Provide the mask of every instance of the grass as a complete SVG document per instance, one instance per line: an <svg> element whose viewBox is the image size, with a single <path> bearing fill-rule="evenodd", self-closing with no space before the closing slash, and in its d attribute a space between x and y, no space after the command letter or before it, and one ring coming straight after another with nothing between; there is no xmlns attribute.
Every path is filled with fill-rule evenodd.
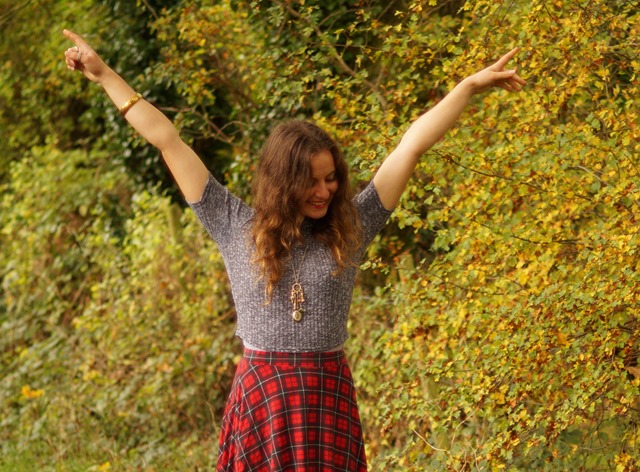
<svg viewBox="0 0 640 472"><path fill-rule="evenodd" d="M94 468L95 464L91 459L87 458L82 459L78 458L65 458L58 461L51 456L43 455L41 453L29 450L25 451L19 451L15 449L11 450L4 454L0 460L0 472L42 472L83 471L102 470L98 468Z"/></svg>
<svg viewBox="0 0 640 472"><path fill-rule="evenodd" d="M89 439L72 448L61 444L55 444L55 448L49 444L41 443L31 445L25 448L19 448L14 445L3 445L0 460L0 472L112 472L121 471L168 472L180 472L191 471L196 472L213 470L215 466L215 445L209 442L187 441L183 443L155 443L144 450L115 452L106 446L104 439L97 443ZM102 447L96 445L102 443Z"/></svg>

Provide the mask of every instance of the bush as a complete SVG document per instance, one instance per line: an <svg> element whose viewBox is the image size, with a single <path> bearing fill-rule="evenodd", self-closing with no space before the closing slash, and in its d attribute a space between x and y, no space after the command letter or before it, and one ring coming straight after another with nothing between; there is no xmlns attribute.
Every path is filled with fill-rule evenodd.
<svg viewBox="0 0 640 472"><path fill-rule="evenodd" d="M456 129L424 157L389 225L370 248L354 298L348 349L358 387L372 470L638 470L639 348L637 233L638 125L638 12L632 2L488 2L347 2L226 1L189 1L153 11L146 25L162 58L144 72L147 83L170 87L166 106L189 141L206 154L216 176L240 196L247 196L256 153L273 122L292 117L312 118L344 143L357 187L369 180L409 122L464 77L516 45L522 48L514 63L528 84L523 94L507 95L498 91L475 98ZM189 211L183 212L152 179L138 186L115 163L127 157L107 155L109 137L122 134L121 123L97 140L41 140L11 165L2 196L0 339L2 385L0 396L2 452L87 458L99 467L168 469L174 457L186 470L214 463L216 430L239 344L231 346L233 312L223 265L214 247Z"/></svg>
<svg viewBox="0 0 640 472"><path fill-rule="evenodd" d="M147 193L132 194L129 179L118 169L109 170L103 158L78 152L62 153L49 148L34 150L32 155L11 167L11 184L6 186L2 202L3 266L2 360L3 382L0 403L8 414L3 416L2 445L18 445L18 450L29 450L39 443L55 457L72 457L85 448L99 456L109 450L146 463L167 453L166 443L178 437L192 443L214 437L233 372L233 361L239 349L228 349L233 330L233 311L221 260L191 214L172 205L169 198ZM96 443L84 443L87 433Z"/></svg>

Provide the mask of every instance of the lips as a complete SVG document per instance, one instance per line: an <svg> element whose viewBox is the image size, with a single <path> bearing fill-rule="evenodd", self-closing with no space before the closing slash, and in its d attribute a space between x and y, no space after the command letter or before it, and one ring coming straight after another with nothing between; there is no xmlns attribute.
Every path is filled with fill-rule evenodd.
<svg viewBox="0 0 640 472"><path fill-rule="evenodd" d="M328 205L328 201L326 200L322 201L309 201L306 203L316 209L323 209Z"/></svg>

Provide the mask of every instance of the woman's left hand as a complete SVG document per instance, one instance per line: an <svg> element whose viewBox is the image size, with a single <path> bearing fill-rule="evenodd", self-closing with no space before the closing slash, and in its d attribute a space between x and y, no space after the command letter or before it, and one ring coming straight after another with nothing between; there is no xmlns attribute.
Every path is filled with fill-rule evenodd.
<svg viewBox="0 0 640 472"><path fill-rule="evenodd" d="M494 64L466 78L430 110L415 120L405 133L400 143L385 160L380 167L373 180L381 202L385 209L392 210L399 200L421 156L435 144L453 126L473 95L484 91L492 87L500 87L509 91L520 91L525 81L517 75L516 70L505 70L506 63L518 52L517 47L505 55Z"/></svg>
<svg viewBox="0 0 640 472"><path fill-rule="evenodd" d="M492 87L499 87L511 92L518 92L527 83L517 74L516 70L510 69L505 70L505 67L509 60L513 58L518 53L518 48L515 48L502 57L494 64L463 80L471 87L473 94L481 93Z"/></svg>

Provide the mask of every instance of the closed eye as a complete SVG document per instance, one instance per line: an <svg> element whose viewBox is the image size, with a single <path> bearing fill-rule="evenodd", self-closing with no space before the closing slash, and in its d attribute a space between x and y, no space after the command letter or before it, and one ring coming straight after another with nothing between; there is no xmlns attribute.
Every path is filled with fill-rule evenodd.
<svg viewBox="0 0 640 472"><path fill-rule="evenodd" d="M314 186L322 180L326 181L324 182L330 183L335 182L337 179L335 172L333 172L327 176L323 179L319 178L314 178L311 183L310 186Z"/></svg>

